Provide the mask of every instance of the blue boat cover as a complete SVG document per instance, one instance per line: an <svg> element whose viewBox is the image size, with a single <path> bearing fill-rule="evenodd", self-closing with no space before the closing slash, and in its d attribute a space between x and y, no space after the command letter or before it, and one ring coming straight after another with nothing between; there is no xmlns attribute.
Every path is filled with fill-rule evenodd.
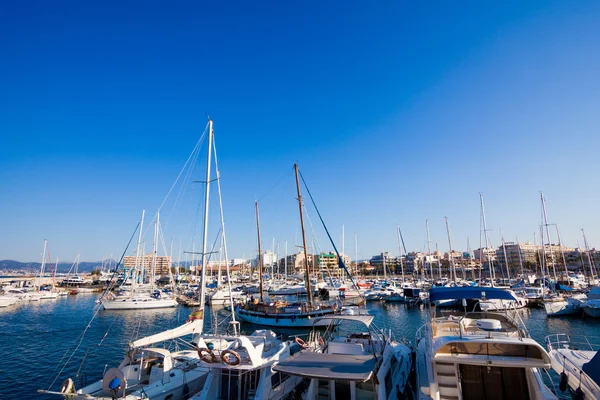
<svg viewBox="0 0 600 400"><path fill-rule="evenodd" d="M582 369L597 385L600 385L600 355L599 357L600 352L597 352L595 356L587 363L583 364Z"/></svg>
<svg viewBox="0 0 600 400"><path fill-rule="evenodd" d="M430 301L457 299L482 299L485 295L485 299L517 300L512 293L500 288L482 287L436 287L429 290L429 297Z"/></svg>

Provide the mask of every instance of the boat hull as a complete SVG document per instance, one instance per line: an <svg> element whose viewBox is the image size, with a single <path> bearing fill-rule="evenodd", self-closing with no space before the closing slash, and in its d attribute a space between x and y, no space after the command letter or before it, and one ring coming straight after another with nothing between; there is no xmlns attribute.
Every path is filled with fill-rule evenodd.
<svg viewBox="0 0 600 400"><path fill-rule="evenodd" d="M563 301L544 302L544 306L547 316L552 316L571 315L580 312L580 304L570 301Z"/></svg>
<svg viewBox="0 0 600 400"><path fill-rule="evenodd" d="M600 318L600 307L596 307L584 306L582 308L585 315L595 318Z"/></svg>
<svg viewBox="0 0 600 400"><path fill-rule="evenodd" d="M147 309L168 308L175 307L177 304L176 300L172 299L163 299L143 301L134 301L130 299L123 300L108 300L103 302L102 305L105 310L128 310Z"/></svg>
<svg viewBox="0 0 600 400"><path fill-rule="evenodd" d="M268 314L247 310L239 307L236 311L236 317L242 321L258 325L273 327L281 327L302 328L311 327L313 326L314 318L333 314L334 310L319 310L306 313L298 313L294 314L290 313L276 314Z"/></svg>

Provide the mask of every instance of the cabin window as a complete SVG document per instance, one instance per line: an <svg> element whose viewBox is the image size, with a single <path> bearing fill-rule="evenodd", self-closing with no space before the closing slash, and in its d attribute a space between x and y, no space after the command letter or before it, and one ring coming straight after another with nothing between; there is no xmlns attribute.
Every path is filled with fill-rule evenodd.
<svg viewBox="0 0 600 400"><path fill-rule="evenodd" d="M532 359L543 359L543 355L538 347L529 345L501 343L491 343L487 342L483 343L469 342L455 342L444 345L436 354L450 354L454 355L461 354L510 357L520 357Z"/></svg>

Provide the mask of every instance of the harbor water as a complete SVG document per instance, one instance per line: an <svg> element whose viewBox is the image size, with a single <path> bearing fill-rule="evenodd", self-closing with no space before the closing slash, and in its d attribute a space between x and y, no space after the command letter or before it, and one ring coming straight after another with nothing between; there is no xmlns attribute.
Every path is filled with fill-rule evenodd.
<svg viewBox="0 0 600 400"><path fill-rule="evenodd" d="M171 309L111 312L98 310L95 304L98 296L94 294L81 294L46 301L23 303L0 310L0 346L2 353L0 360L0 399L14 399L18 398L41 399L61 398L38 393L39 389L58 390L65 378L78 376L76 387L98 380L108 368L117 366L125 354L128 345L132 340L183 324L193 310L180 306ZM374 323L386 332L391 331L397 341L414 342L415 331L428 320L428 310L422 307L408 308L403 304L385 304L373 302L367 304L367 308L375 317ZM589 318L576 317L568 318L547 318L543 309L523 309L518 311L533 338L545 346L544 337L550 334L560 333L594 336L598 335L600 322ZM213 311L219 316L218 321L226 318L229 312L223 308L207 308L205 330L211 330L214 324ZM284 337L306 333L306 330L273 329ZM552 381L547 377L549 387L558 389L558 377L551 371ZM260 327L242 323L242 331L248 333ZM571 396L558 393L563 399Z"/></svg>

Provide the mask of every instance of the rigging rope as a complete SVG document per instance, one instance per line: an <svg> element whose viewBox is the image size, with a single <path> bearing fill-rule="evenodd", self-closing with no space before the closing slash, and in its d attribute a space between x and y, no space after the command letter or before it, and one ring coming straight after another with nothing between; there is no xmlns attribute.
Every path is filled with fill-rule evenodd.
<svg viewBox="0 0 600 400"><path fill-rule="evenodd" d="M92 317L86 326L84 330L76 340L79 339L79 342L59 372L49 386L48 390L50 390L71 360L81 345L87 331L91 326L92 322L103 307L98 307L95 311ZM125 254L139 226L139 221L138 223L126 248L121 257L121 259L117 265L113 274L113 278ZM61 360L61 363L68 351L67 351Z"/></svg>
<svg viewBox="0 0 600 400"><path fill-rule="evenodd" d="M304 185L320 220L334 249L338 259L339 266L344 269L344 270L348 276L352 283L354 288L359 291L358 287L355 282L352 276L345 265L330 234L318 209L315 202L313 197L306 183L301 171L298 171Z"/></svg>

